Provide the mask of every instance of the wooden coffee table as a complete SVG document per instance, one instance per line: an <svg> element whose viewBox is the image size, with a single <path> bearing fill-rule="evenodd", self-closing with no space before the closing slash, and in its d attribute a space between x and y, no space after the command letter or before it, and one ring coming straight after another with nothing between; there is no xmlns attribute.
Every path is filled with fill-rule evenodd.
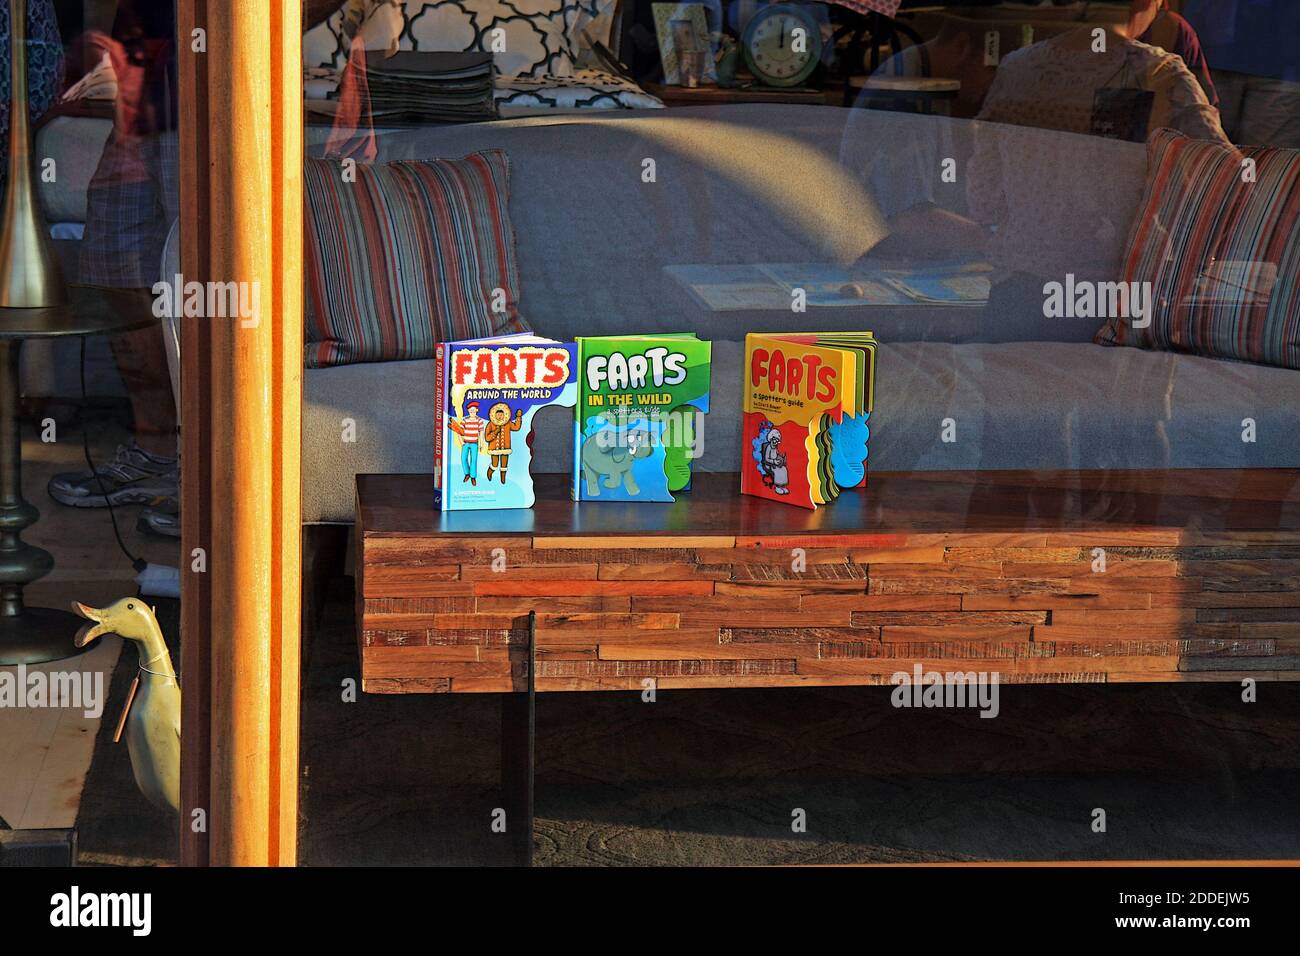
<svg viewBox="0 0 1300 956"><path fill-rule="evenodd" d="M670 505L570 502L567 476L540 476L534 510L439 514L433 508L431 475L357 476L357 627L363 690L374 693L575 691L888 684L896 671L996 671L1002 683L1300 680L1300 472L1282 470L1145 472L962 472L871 474L868 487L814 513L738 494L736 475L698 475L692 492ZM528 613L536 612L535 642L529 647Z"/></svg>

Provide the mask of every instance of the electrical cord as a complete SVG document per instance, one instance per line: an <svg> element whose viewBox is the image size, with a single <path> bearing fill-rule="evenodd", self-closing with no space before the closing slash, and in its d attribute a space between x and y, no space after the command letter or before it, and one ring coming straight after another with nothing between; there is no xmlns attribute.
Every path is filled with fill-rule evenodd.
<svg viewBox="0 0 1300 956"><path fill-rule="evenodd" d="M87 402L86 373L86 336L80 337L80 353L79 372L82 403L82 442L85 461L99 488L100 493L104 496L117 545L137 573L143 572L148 565L146 561L132 554L126 546L120 533L114 510L104 485L103 480L92 459L89 444L89 428L87 427L85 414Z"/></svg>

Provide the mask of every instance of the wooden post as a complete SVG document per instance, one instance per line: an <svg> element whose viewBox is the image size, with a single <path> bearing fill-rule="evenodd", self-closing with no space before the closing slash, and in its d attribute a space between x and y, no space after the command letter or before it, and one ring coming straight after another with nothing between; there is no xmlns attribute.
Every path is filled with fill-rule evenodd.
<svg viewBox="0 0 1300 956"><path fill-rule="evenodd" d="M183 599L182 674L184 692L181 847L184 864L291 865L296 861L299 687L300 513L300 447L302 335L301 247L302 217L301 0L178 0L181 135L182 265L185 280L248 283L261 305L256 319L186 318L182 324ZM195 809L206 811L207 833L193 832ZM198 548L207 570L194 570Z"/></svg>

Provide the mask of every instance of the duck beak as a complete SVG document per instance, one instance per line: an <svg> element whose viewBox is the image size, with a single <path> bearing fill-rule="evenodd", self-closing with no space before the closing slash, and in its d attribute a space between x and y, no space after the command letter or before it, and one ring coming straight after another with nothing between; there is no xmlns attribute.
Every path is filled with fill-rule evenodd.
<svg viewBox="0 0 1300 956"><path fill-rule="evenodd" d="M75 647L84 647L108 631L108 627L103 623L104 611L74 601L71 606L76 613L92 622L81 627L74 639Z"/></svg>

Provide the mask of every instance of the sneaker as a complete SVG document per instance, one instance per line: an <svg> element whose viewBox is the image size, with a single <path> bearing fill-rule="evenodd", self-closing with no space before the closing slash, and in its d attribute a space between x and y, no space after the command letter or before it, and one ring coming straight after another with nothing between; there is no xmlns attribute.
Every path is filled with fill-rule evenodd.
<svg viewBox="0 0 1300 956"><path fill-rule="evenodd" d="M177 538L181 537L181 527L178 498L172 496L168 496L154 502L142 510L137 521L137 531Z"/></svg>
<svg viewBox="0 0 1300 956"><path fill-rule="evenodd" d="M62 473L51 478L47 487L48 493L55 501L68 506L90 508L152 502L178 493L178 459L155 456L142 450L133 442L130 446L119 445L112 461L97 466L95 472L86 471Z"/></svg>

